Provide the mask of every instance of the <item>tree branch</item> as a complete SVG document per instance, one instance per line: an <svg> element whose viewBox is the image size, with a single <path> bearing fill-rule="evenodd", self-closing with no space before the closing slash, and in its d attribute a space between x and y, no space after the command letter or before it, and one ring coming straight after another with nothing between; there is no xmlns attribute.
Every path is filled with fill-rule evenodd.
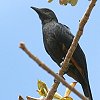
<svg viewBox="0 0 100 100"><path fill-rule="evenodd" d="M80 38L83 33L83 30L85 25L89 18L91 12L93 8L94 7L97 0L91 0L90 4L86 11L84 15L80 21L78 30L76 36L75 36L69 49L64 60L62 67L59 71L59 75L62 76L63 76L65 70L69 68L67 67L70 60L77 46L78 42ZM55 92L57 91L57 88L59 84L59 82L55 83L54 83L51 89L48 94L47 99L48 100L52 100L53 97Z"/></svg>
<svg viewBox="0 0 100 100"><path fill-rule="evenodd" d="M57 74L56 74L46 65L42 62L35 56L26 48L24 43L20 43L20 46L19 46L29 57L33 60L42 68L54 77L56 77L54 78L58 80L57 83L59 83L60 81L63 85L67 87L77 95L82 99L85 100L89 100L87 98L80 93L74 88L67 83L64 79ZM57 88L56 81L55 84L53 86L54 89ZM49 99L47 100L52 100L50 99ZM58 85L59 85L60 84L58 84ZM55 91L54 92L55 94ZM51 94L52 94L52 93L51 92ZM59 82L58 82L58 81L59 81Z"/></svg>

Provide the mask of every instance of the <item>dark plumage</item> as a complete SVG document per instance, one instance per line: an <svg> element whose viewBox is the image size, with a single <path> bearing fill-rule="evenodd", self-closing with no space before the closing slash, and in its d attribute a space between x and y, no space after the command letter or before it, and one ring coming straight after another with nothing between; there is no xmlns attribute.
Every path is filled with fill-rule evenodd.
<svg viewBox="0 0 100 100"><path fill-rule="evenodd" d="M53 11L49 9L45 8L39 9L40 8L30 7L33 9L38 13L39 17L41 20L42 24L43 38L44 46L46 51L50 56L53 60L55 62L60 66L65 57L68 50L74 37L70 31L70 30L67 26L60 23L59 23L57 18ZM87 98L88 96L90 100L93 100L90 88L88 77L87 67L86 60L84 53L79 45L79 43L71 59L68 70L65 71L65 73L76 80L76 81L80 83L83 89L84 93Z"/></svg>

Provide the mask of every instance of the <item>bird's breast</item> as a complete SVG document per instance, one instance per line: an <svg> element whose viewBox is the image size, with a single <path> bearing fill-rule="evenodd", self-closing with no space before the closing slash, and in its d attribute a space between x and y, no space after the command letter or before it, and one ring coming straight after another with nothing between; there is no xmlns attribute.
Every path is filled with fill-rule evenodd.
<svg viewBox="0 0 100 100"><path fill-rule="evenodd" d="M62 45L59 43L54 35L55 34L51 34L45 33L43 36L44 48L45 46L46 51L55 62L59 65L60 65L60 62L61 64L63 57L64 59L64 55L62 49Z"/></svg>

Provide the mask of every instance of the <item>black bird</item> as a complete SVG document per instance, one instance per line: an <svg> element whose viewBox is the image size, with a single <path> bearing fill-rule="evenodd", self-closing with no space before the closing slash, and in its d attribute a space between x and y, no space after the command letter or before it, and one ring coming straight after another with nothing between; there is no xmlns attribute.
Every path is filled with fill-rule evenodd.
<svg viewBox="0 0 100 100"><path fill-rule="evenodd" d="M60 23L59 23L57 18L55 14L52 10L46 8L42 8L30 7L37 12L42 23L43 38L44 46L46 51L50 56L53 60L55 62L61 67L61 63L62 63L71 44L74 37L70 31L70 30L67 26ZM91 91L89 83L88 76L87 65L85 55L81 48L78 43L78 45L72 57L69 65L68 70L65 71L65 73L74 79L81 84L82 87L85 95L87 97L91 100L93 100Z"/></svg>

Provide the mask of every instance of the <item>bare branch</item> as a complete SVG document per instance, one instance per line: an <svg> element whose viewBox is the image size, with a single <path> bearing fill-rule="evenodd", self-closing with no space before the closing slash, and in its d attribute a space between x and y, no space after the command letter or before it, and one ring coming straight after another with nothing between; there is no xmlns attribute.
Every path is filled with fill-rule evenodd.
<svg viewBox="0 0 100 100"><path fill-rule="evenodd" d="M50 68L42 62L35 56L26 48L24 43L20 43L20 46L19 46L25 53L28 54L28 55L31 59L34 60L40 67L43 68L44 70L47 71L48 73L51 74L53 77L55 77L55 79L59 80L57 81L57 82L55 82L55 84L53 86L54 89L57 88L57 86L56 83L58 83L61 82L64 86L68 87L70 90L73 91L75 94L78 95L80 98L84 100L89 100L84 96L80 93L76 89L69 85L62 77L59 76L58 74L55 74ZM50 98L48 100L51 100ZM58 81L60 81L58 82ZM55 91L54 92L55 93ZM58 84L59 85L59 84ZM51 93L52 94L52 93Z"/></svg>

